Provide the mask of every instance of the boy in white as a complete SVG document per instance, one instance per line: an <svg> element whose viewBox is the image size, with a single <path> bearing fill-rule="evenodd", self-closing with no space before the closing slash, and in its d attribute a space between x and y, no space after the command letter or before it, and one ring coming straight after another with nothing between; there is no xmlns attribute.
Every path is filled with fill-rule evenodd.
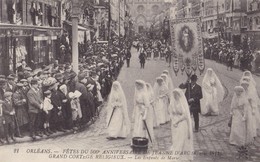
<svg viewBox="0 0 260 162"><path fill-rule="evenodd" d="M49 90L45 91L44 94L45 96L43 106L43 110L45 114L44 123L44 134L48 136L54 132L51 132L49 126L50 128L49 123L51 115L51 111L53 108L53 106L51 102L51 91Z"/></svg>

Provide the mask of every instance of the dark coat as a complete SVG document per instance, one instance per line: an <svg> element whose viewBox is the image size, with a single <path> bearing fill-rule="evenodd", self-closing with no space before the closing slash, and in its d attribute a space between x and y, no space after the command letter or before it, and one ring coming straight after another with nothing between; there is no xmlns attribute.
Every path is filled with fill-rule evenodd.
<svg viewBox="0 0 260 162"><path fill-rule="evenodd" d="M53 109L51 111L51 122L55 123L60 122L62 122L64 120L62 112L62 110L57 107L61 107L62 109L62 97L60 93L58 91L54 90L53 92L52 90L51 98L51 102L53 105Z"/></svg>
<svg viewBox="0 0 260 162"><path fill-rule="evenodd" d="M36 93L32 88L28 91L27 95L28 101L28 106L29 110L27 111L30 113L40 113L41 111L41 107L40 107L43 102L41 91L39 91Z"/></svg>
<svg viewBox="0 0 260 162"><path fill-rule="evenodd" d="M190 83L184 83L186 84L181 84L179 87L179 88L184 89L186 89L185 94L187 101L190 101L188 100L192 98L195 100L192 102L188 102L190 107L190 110L193 111L198 111L199 113L201 112L200 99L202 99L202 93L201 86L200 86L197 84L195 84L194 88L193 86L192 88Z"/></svg>
<svg viewBox="0 0 260 162"><path fill-rule="evenodd" d="M11 100L10 102L8 102L5 100L3 104L3 116L4 114L5 123L8 124L14 122L14 115L10 115L10 112L14 111L14 109L12 105L12 104Z"/></svg>
<svg viewBox="0 0 260 162"><path fill-rule="evenodd" d="M13 95L13 105L15 109L17 118L18 125L21 126L28 123L29 121L29 119L27 109L27 102L23 102L22 100L27 98L23 95L23 94L21 90L17 90Z"/></svg>

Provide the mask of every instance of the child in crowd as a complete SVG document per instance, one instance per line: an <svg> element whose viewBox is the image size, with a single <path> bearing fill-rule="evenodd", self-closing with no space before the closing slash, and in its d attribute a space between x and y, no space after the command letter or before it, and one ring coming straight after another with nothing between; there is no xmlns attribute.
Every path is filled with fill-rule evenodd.
<svg viewBox="0 0 260 162"><path fill-rule="evenodd" d="M51 102L51 91L49 90L45 91L44 94L45 96L43 106L43 110L45 114L44 129L44 134L48 136L54 132L51 132L49 123L51 115L51 111L53 108L53 106Z"/></svg>

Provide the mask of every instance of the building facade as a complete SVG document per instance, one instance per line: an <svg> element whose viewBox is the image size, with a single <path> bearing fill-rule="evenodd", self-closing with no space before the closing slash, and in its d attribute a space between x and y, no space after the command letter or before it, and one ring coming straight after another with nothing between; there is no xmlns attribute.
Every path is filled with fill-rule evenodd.
<svg viewBox="0 0 260 162"><path fill-rule="evenodd" d="M160 20L160 16L158 18L158 15L166 15L164 14L165 10L164 0L126 0L127 5L129 6L131 15L133 20L134 28L134 30L139 32L140 33L146 32L151 26L153 24L158 23L158 20Z"/></svg>
<svg viewBox="0 0 260 162"><path fill-rule="evenodd" d="M1 0L0 3L0 72L2 74L16 73L17 68L20 64L22 60L25 60L30 67L35 68L42 65L50 63L55 57L56 51L59 44L58 36L61 34L61 1L59 0Z"/></svg>

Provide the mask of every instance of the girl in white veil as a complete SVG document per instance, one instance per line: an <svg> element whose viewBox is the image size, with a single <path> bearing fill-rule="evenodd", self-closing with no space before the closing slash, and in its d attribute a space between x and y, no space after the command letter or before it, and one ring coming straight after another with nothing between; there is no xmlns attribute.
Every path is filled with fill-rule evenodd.
<svg viewBox="0 0 260 162"><path fill-rule="evenodd" d="M132 116L134 120L133 135L133 137L147 137L147 131L146 129L143 121L146 120L147 116L147 112L150 104L149 103L149 98L147 94L147 92L146 83L142 80L136 80L135 83L135 90L134 103L134 107L133 116Z"/></svg>
<svg viewBox="0 0 260 162"><path fill-rule="evenodd" d="M170 111L171 121L172 141L172 145L171 150L173 153L177 153L178 160L193 160L193 156L192 152L194 151L193 144L193 137L192 124L190 114L189 106L187 102L186 98L182 90L178 88L174 89L171 96ZM180 154L185 151L189 152L190 153L186 155Z"/></svg>
<svg viewBox="0 0 260 162"><path fill-rule="evenodd" d="M241 86L236 86L234 90L235 90L235 92L232 99L231 106L231 110L230 114L232 115L232 119L231 130L229 139L229 143L238 146L241 150L246 149L245 146L253 142L252 129L250 109L250 106L248 101L246 95L244 88Z"/></svg>
<svg viewBox="0 0 260 162"><path fill-rule="evenodd" d="M241 78L240 82L242 82L242 79L245 77L249 77L250 79L250 81L254 87L256 87L256 83L253 77L251 72L249 71L244 71Z"/></svg>
<svg viewBox="0 0 260 162"><path fill-rule="evenodd" d="M170 121L169 110L170 99L171 91L169 87L169 80L167 75L165 74L161 74L161 79L162 77L167 88L167 92L168 90L167 94L163 99L166 106L165 111L166 122Z"/></svg>
<svg viewBox="0 0 260 162"><path fill-rule="evenodd" d="M218 115L219 113L219 109L218 105L224 98L224 92L225 94L224 88L222 85L222 84L217 76L213 70L214 69L208 68L202 82L202 88L203 98L201 101L202 106L201 107L201 113L204 115Z"/></svg>
<svg viewBox="0 0 260 162"><path fill-rule="evenodd" d="M127 104L124 92L121 86L121 85L118 81L114 81L112 85L111 91L109 97L107 107L107 121L106 119L108 130L107 128L108 134L108 139L124 138L128 137L127 136L130 132L131 126L128 114L127 108Z"/></svg>
<svg viewBox="0 0 260 162"><path fill-rule="evenodd" d="M164 70L163 73L163 74L167 75L168 82L168 86L170 93L173 91L174 87L173 82L168 70Z"/></svg>
<svg viewBox="0 0 260 162"><path fill-rule="evenodd" d="M154 86L154 91L155 101L154 106L155 104L155 108L156 118L155 116L156 121L154 126L156 127L162 124L166 123L166 110L168 110L168 104L167 106L168 98L168 90L162 77L157 77Z"/></svg>
<svg viewBox="0 0 260 162"><path fill-rule="evenodd" d="M259 116L260 118L259 113L259 111L257 105L257 98L254 93L251 88L252 88L252 84L250 87L250 82L249 82L245 80L241 82L240 85L244 88L246 96L245 94L245 96L248 100L250 107L249 111L248 111L250 116L251 115L249 120L252 120L252 133L255 138L257 135L257 129L259 129ZM244 78L246 78L245 76Z"/></svg>

